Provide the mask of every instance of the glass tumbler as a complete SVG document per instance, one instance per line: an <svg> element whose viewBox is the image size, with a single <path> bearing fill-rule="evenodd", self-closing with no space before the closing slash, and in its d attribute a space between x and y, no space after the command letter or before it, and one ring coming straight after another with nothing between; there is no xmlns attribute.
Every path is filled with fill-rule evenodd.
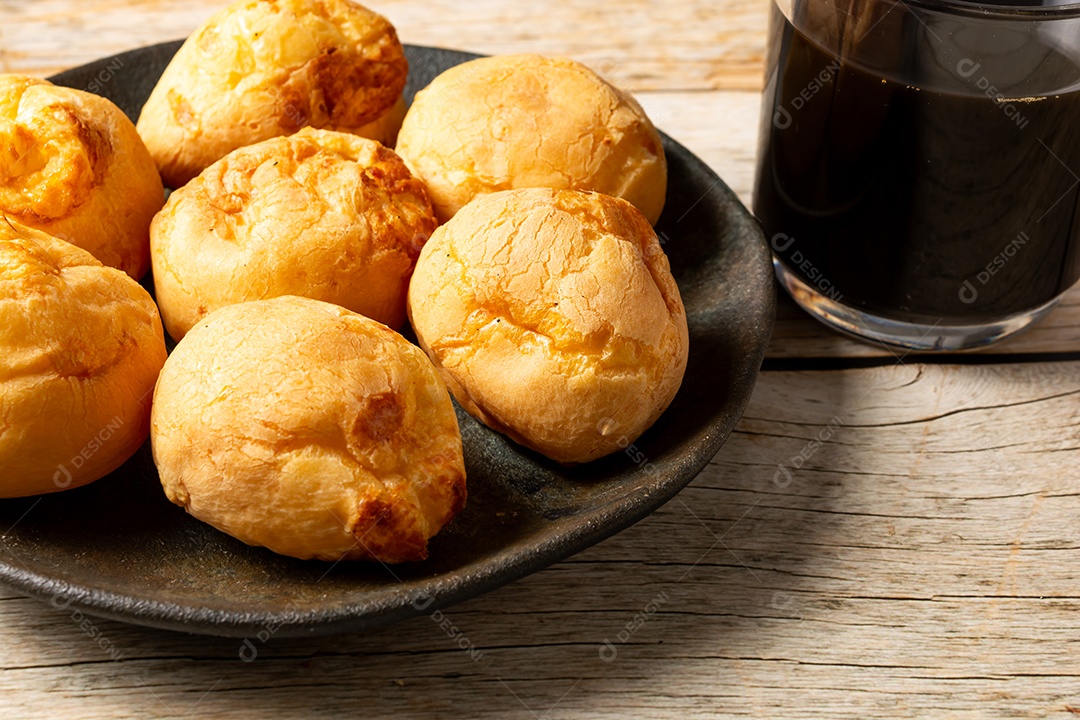
<svg viewBox="0 0 1080 720"><path fill-rule="evenodd" d="M1019 331L1042 318L1080 274L1080 5L990 4L960 0L775 0L771 12L765 88L753 208L771 242L778 279L799 305L827 325L860 338L916 350L959 350L985 345Z"/></svg>

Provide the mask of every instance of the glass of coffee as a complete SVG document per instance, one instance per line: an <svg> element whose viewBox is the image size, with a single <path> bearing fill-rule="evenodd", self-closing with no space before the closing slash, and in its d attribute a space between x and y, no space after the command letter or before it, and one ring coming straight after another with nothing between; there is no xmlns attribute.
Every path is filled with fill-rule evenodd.
<svg viewBox="0 0 1080 720"><path fill-rule="evenodd" d="M1080 276L1080 4L1057 5L1019 0L991 4L961 0L773 0L754 209L770 239L779 280L801 307L828 325L861 338L919 350L960 350L997 341L1038 321Z"/></svg>

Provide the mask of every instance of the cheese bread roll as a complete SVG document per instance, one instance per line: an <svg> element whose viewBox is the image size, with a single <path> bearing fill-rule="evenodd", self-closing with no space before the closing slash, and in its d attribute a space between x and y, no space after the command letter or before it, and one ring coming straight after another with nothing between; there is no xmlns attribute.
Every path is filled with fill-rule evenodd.
<svg viewBox="0 0 1080 720"><path fill-rule="evenodd" d="M673 399L681 383L688 356L688 328L681 296L654 231L639 211L625 201L595 193L527 188L478 197L434 233L422 252L409 289L409 314L417 336L461 406L492 428L557 461L568 464L587 462L627 446L656 421Z"/></svg>
<svg viewBox="0 0 1080 720"><path fill-rule="evenodd" d="M637 207L653 225L659 219L666 198L667 168L660 137L639 104L629 95L612 86L587 67L572 60L531 55L513 55L478 59L447 70L417 95L404 120L395 148L417 175L427 183L440 221L446 221L475 196L508 189L534 187L595 191L625 199Z"/></svg>
<svg viewBox="0 0 1080 720"><path fill-rule="evenodd" d="M240 0L217 13L191 35L167 67L143 109L137 125L168 187L179 187L232 150L273 137L287 135L307 126L370 134L380 141L389 141L395 128L375 123L399 102L409 67L394 27L383 17L350 0Z"/></svg>
<svg viewBox="0 0 1080 720"><path fill-rule="evenodd" d="M161 323L153 300L141 286L119 270L103 266L87 252L67 242L13 222L0 220L0 497L26 496L77 487L98 479L120 466L144 443L149 431L151 393L166 355Z"/></svg>
<svg viewBox="0 0 1080 720"><path fill-rule="evenodd" d="M229 304L284 295L300 295L338 304L395 328L404 323L406 289L418 254L437 225L426 190L395 154L378 143L349 134L307 128L294 135L269 140L231 152L170 196L169 202L152 223L151 242L156 295L168 333L178 340L206 314Z"/></svg>
<svg viewBox="0 0 1080 720"><path fill-rule="evenodd" d="M53 85L47 81L12 75L0 75L0 213L84 248L104 264L121 270L137 280L149 269L149 224L164 202L164 191L154 163L130 119L109 100L86 92Z"/></svg>
<svg viewBox="0 0 1080 720"><path fill-rule="evenodd" d="M462 445L455 414L448 392L423 352L383 325L339 307L310 299L289 296L230 306L210 315L180 342L165 365L155 393L152 426L153 455L167 496L194 516L247 543L301 559L368 559L390 563L424 559L429 540L464 507L466 492Z"/></svg>

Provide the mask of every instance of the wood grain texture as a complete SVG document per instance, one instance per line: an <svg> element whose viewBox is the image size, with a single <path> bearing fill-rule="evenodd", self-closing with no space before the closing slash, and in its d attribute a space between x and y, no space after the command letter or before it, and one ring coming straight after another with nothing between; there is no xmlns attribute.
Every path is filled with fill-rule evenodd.
<svg viewBox="0 0 1080 720"><path fill-rule="evenodd" d="M1074 470L1080 457L1080 363L924 364L828 333L784 299L770 357L796 367L820 358L840 365L866 357L880 368L764 372L743 421L715 461L679 497L638 525L562 563L472 601L369 634L305 640L251 638L259 657L243 663L240 642L180 635L88 618L0 590L0 713L11 718L335 718L360 716L533 718L712 717L813 718L1075 718L1080 711L1080 573L1076 569L1080 491ZM493 52L566 53L587 62L638 93L656 123L707 161L747 201L752 191L766 3L762 0L593 3L587 11L566 1L526 4L495 0L461 3L390 0L375 6L395 21L405 41ZM0 0L0 70L45 74L109 53L185 35L221 4L216 0ZM1042 325L993 351L1006 360L1019 354L1080 352L1080 291L1073 291Z"/></svg>
<svg viewBox="0 0 1080 720"><path fill-rule="evenodd" d="M760 89L767 4L759 0L682 0L677 3L658 3L647 0L603 0L587 3L568 2L516 3L503 0L476 0L469 2L398 0L365 3L392 20L404 42L465 49L490 54L529 52L566 55L583 61L637 89ZM217 0L0 0L0 71L43 75L137 46L184 37L226 3Z"/></svg>
<svg viewBox="0 0 1080 720"><path fill-rule="evenodd" d="M1080 363L986 366L898 366L846 371L766 373L739 429L709 468L671 503L635 527L565 562L434 617L421 617L371 634L310 640L257 639L254 663L239 660L240 641L189 637L94 620L92 629L44 602L0 595L0 643L4 648L0 692L12 717L142 718L163 717L268 718L365 716L541 718L703 717L826 718L907 717L994 718L1067 718L1080 704L1080 587L1075 563L1080 496L1071 469L1080 459Z"/></svg>

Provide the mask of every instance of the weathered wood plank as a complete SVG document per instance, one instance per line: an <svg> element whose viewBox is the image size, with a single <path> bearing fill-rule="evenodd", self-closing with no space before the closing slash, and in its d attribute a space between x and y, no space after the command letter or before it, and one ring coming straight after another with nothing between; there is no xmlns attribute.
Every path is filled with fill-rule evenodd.
<svg viewBox="0 0 1080 720"><path fill-rule="evenodd" d="M446 611L366 635L306 640L269 639L253 664L239 660L240 641L188 637L93 620L106 648L67 614L34 600L0 601L0 642L5 648L0 690L17 717L119 718L155 716L280 717L406 714L417 717L717 717L1071 717L1068 707L1080 708L1080 573L1075 566L1080 495L1071 470L1080 458L1080 363L970 366L927 365L821 372L765 373L742 423L718 459L678 498L632 529L547 570Z"/></svg>
<svg viewBox="0 0 1080 720"><path fill-rule="evenodd" d="M513 3L502 0L416 2L412 0L375 0L366 4L391 19L404 42L466 49L493 54L528 52L568 55L620 77L636 89L757 89L761 88L766 4L760 0L727 0L723 3L689 0L676 3L656 3L645 0L605 0L589 3L560 2ZM137 46L184 37L225 3L220 0L95 0L90 4L67 0L1 0L0 5L0 72L21 72L43 75Z"/></svg>

